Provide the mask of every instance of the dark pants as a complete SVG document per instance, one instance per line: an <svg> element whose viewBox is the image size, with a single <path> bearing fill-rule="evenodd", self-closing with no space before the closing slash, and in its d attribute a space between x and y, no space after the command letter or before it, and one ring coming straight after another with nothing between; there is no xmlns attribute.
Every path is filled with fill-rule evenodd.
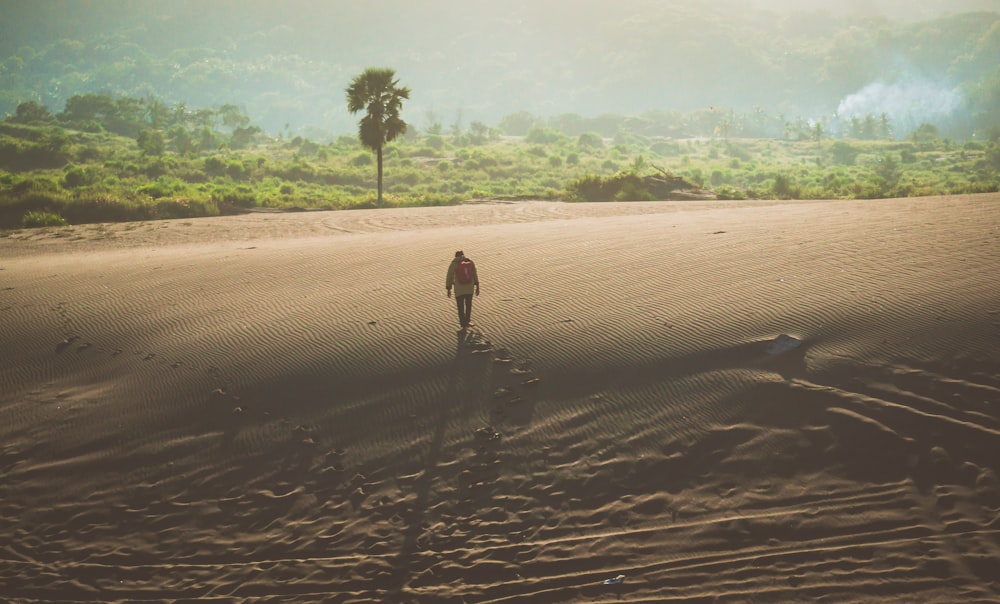
<svg viewBox="0 0 1000 604"><path fill-rule="evenodd" d="M460 325L464 328L470 325L473 294L455 295Z"/></svg>

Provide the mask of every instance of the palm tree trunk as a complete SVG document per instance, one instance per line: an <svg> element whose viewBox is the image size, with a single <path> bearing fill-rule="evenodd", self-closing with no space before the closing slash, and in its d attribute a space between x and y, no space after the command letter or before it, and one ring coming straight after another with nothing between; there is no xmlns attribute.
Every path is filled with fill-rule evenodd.
<svg viewBox="0 0 1000 604"><path fill-rule="evenodd" d="M382 149L381 145L377 149L377 186L378 208L382 208L383 202L383 158Z"/></svg>

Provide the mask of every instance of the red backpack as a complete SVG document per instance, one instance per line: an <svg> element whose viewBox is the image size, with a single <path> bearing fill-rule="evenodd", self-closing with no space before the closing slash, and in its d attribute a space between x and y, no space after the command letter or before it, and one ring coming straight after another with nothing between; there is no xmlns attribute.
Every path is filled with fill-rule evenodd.
<svg viewBox="0 0 1000 604"><path fill-rule="evenodd" d="M456 280L459 284L469 284L474 282L474 266L471 260L464 259L461 260L456 268L455 276Z"/></svg>

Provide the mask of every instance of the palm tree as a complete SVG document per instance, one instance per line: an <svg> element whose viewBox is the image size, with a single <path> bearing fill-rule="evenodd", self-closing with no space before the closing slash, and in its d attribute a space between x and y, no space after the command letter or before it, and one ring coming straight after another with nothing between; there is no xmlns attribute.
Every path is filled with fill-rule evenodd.
<svg viewBox="0 0 1000 604"><path fill-rule="evenodd" d="M409 99L410 90L406 87L398 87L394 70L386 68L368 68L354 79L346 91L348 109L352 114L367 110L359 123L359 138L364 145L377 153L378 185L378 206L382 208L383 174L383 145L406 132L407 125L399 116L403 99Z"/></svg>

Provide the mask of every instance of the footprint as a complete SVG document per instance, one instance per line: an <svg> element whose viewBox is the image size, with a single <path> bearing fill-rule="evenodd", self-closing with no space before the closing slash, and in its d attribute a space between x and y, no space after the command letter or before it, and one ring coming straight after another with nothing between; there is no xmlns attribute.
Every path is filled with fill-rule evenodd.
<svg viewBox="0 0 1000 604"><path fill-rule="evenodd" d="M502 439L502 434L494 429L491 425L477 429L475 432L477 438L484 440L495 441Z"/></svg>
<svg viewBox="0 0 1000 604"><path fill-rule="evenodd" d="M79 339L79 336L70 336L65 339L57 344L55 349L56 354L60 354L68 347L72 344Z"/></svg>

